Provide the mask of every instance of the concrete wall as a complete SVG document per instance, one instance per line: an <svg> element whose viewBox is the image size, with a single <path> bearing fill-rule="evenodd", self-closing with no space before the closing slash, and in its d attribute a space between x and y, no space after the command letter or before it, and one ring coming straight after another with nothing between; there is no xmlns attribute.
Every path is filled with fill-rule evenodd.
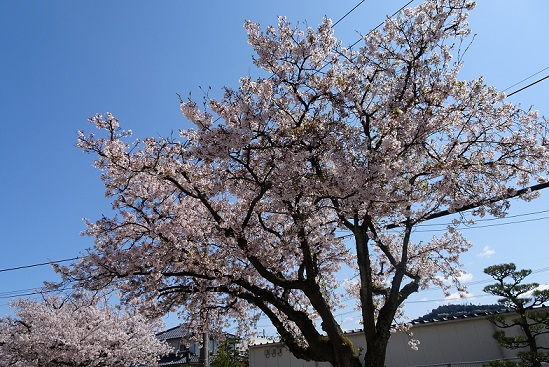
<svg viewBox="0 0 549 367"><path fill-rule="evenodd" d="M492 337L495 327L488 321L481 317L476 317L440 322L435 322L416 325L411 329L414 339L418 339L420 343L418 350L411 349L408 344L408 336L401 332L393 334L389 344L386 361L387 366L396 367L463 362L482 361L504 358L509 358L515 355L501 348Z"/></svg>
<svg viewBox="0 0 549 367"><path fill-rule="evenodd" d="M409 339L407 335L401 332L394 333L390 340L387 353L386 367L399 367L484 361L507 358L514 358L517 351L503 348L491 337L497 328L482 316L458 318L453 320L431 322L414 325L411 330L414 338L421 341L418 350L412 350L408 344ZM330 367L330 363L309 362L295 358L283 344L279 343L249 346L250 367ZM356 347L366 348L366 344L362 333L348 333L348 336ZM545 335L541 340L544 346L549 346L549 335ZM518 328L514 333L519 333Z"/></svg>
<svg viewBox="0 0 549 367"><path fill-rule="evenodd" d="M249 350L249 366L252 367L331 367L330 363L309 362L295 358L282 343L271 343L267 345L251 346ZM266 356L266 351L270 353Z"/></svg>

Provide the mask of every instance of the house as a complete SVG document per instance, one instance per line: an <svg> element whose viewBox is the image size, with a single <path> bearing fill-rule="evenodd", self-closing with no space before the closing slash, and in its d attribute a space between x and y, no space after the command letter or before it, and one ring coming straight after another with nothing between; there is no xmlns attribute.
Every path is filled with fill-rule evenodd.
<svg viewBox="0 0 549 367"><path fill-rule="evenodd" d="M409 336L402 332L394 332L389 342L386 358L386 367L427 366L433 367L438 366L450 367L459 364L470 364L474 362L481 362L476 365L481 366L483 362L500 359L515 359L517 351L503 348L493 339L492 335L498 328L485 318L494 311L481 313L447 317L425 321L412 322L411 332L414 338L420 341L417 351L408 346ZM283 343L269 343L250 346L249 353L249 367L331 367L330 363L309 361L298 359L292 355ZM358 350L359 354L366 349L366 344L362 330L351 330L347 335ZM541 335L540 343L549 348L549 334ZM504 312L505 317L514 317L517 313L509 312ZM537 310L549 311L549 307L542 307ZM520 330L515 327L514 332L518 334Z"/></svg>
<svg viewBox="0 0 549 367"><path fill-rule="evenodd" d="M156 335L159 340L164 340L173 348L173 352L161 359L160 366L165 366L176 367L192 365L198 366L203 365L203 359L200 358L202 336L195 341L189 341L189 335L179 326L177 326L161 332ZM208 351L210 356L214 356L224 341L209 336ZM229 334L225 334L225 340L234 340L236 336Z"/></svg>

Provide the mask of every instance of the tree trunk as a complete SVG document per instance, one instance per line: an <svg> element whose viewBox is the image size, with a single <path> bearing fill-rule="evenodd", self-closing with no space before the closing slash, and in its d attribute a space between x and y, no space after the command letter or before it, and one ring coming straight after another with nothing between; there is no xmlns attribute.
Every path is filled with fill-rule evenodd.
<svg viewBox="0 0 549 367"><path fill-rule="evenodd" d="M530 353L528 353L529 357L528 363L531 363L531 367L542 367L541 361L538 358L538 351L537 342L535 337L532 333L528 320L528 317L525 310L521 310L520 315L520 324L519 324L523 331L527 339Z"/></svg>
<svg viewBox="0 0 549 367"><path fill-rule="evenodd" d="M367 347L366 353L364 359L365 367L384 367L385 365L386 351L388 343L388 337L385 341L378 337L374 341L369 343Z"/></svg>
<svg viewBox="0 0 549 367"><path fill-rule="evenodd" d="M336 351L335 355L335 359L332 363L334 367L363 367L360 361L360 359L357 355L343 352L344 353L337 353Z"/></svg>

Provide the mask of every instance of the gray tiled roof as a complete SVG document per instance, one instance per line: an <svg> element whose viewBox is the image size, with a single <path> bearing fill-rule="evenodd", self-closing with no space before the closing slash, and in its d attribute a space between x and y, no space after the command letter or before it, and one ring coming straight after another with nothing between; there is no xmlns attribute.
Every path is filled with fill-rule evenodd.
<svg viewBox="0 0 549 367"><path fill-rule="evenodd" d="M504 314L511 314L515 311L508 310L503 311L481 312L476 313L472 313L454 316L442 317L419 321L418 320L414 320L410 322L413 325L417 325L438 323L448 321L471 318L484 317L491 315ZM283 344L283 342L277 341L273 341L271 342L261 343L249 346L252 348L261 347L266 345ZM549 306L542 305L529 310L531 311L549 311ZM358 329L354 330L349 330L345 331L345 334L363 333L363 329Z"/></svg>
<svg viewBox="0 0 549 367"><path fill-rule="evenodd" d="M177 326L159 333L156 335L158 339L163 340L181 338L185 337L184 336L183 331L180 326Z"/></svg>
<svg viewBox="0 0 549 367"><path fill-rule="evenodd" d="M156 337L161 340L175 339L179 339L184 338L189 336L189 334L188 333L184 333L183 329L179 326L175 326L177 327L174 327L156 334ZM224 333L225 337L230 338L234 338L235 336L231 334L227 333ZM210 335L210 339L212 338Z"/></svg>
<svg viewBox="0 0 549 367"><path fill-rule="evenodd" d="M179 358L176 358L168 360L163 360L159 363L161 367L162 366L179 365L187 364L187 360L183 357L181 358L177 357Z"/></svg>

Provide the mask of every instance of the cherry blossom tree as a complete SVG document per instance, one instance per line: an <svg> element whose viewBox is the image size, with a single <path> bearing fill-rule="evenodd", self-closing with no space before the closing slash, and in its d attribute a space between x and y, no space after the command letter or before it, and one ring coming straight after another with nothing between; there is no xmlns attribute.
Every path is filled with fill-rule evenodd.
<svg viewBox="0 0 549 367"><path fill-rule="evenodd" d="M203 106L193 100L181 101L182 114L196 127L182 130L178 138L132 140L112 114L94 116L90 120L101 132L97 134L80 132L78 146L94 156L116 215L87 223L87 232L97 243L79 263L71 267L57 267L67 280L89 289L116 288L127 302L138 300L147 312L162 313L179 308L185 325L192 330L214 332L235 320L242 329L252 326L260 315L268 317L294 356L308 360L327 361L337 367L360 366L360 354L345 335L334 314L344 303L342 296L355 298L361 313L367 349L364 358L366 366L383 366L393 323L400 316L404 301L412 294L431 285L447 287L447 280L456 281L462 271L458 256L472 245L457 231L457 221L443 234L428 241L414 240L413 230L434 214L446 210L453 212L474 203L474 215L504 216L510 204L507 198L534 182L545 182L548 154L545 135L548 123L532 110L525 110L505 101L505 94L485 85L482 78L461 81L458 76L469 31L466 19L474 4L461 0L432 0L386 21L383 28L365 35L359 48L346 48L334 37L329 18L316 28L298 29L281 17L277 26L261 27L253 22L245 21L248 39L256 54L254 61L264 78L244 77L237 90L226 88L222 99L205 98ZM536 196L526 191L522 198L531 199ZM355 274L342 278L343 271Z"/></svg>
<svg viewBox="0 0 549 367"><path fill-rule="evenodd" d="M156 322L148 320L138 313L132 311L122 312L114 307L98 303L96 299L81 294L78 298L69 299L58 296L47 297L41 302L28 299L20 299L12 303L16 316L7 316L0 319L0 367L52 367L59 366L82 367L118 367L144 365L151 366L156 365L161 355L167 354L170 350L167 344L157 339L154 333L160 325Z"/></svg>

